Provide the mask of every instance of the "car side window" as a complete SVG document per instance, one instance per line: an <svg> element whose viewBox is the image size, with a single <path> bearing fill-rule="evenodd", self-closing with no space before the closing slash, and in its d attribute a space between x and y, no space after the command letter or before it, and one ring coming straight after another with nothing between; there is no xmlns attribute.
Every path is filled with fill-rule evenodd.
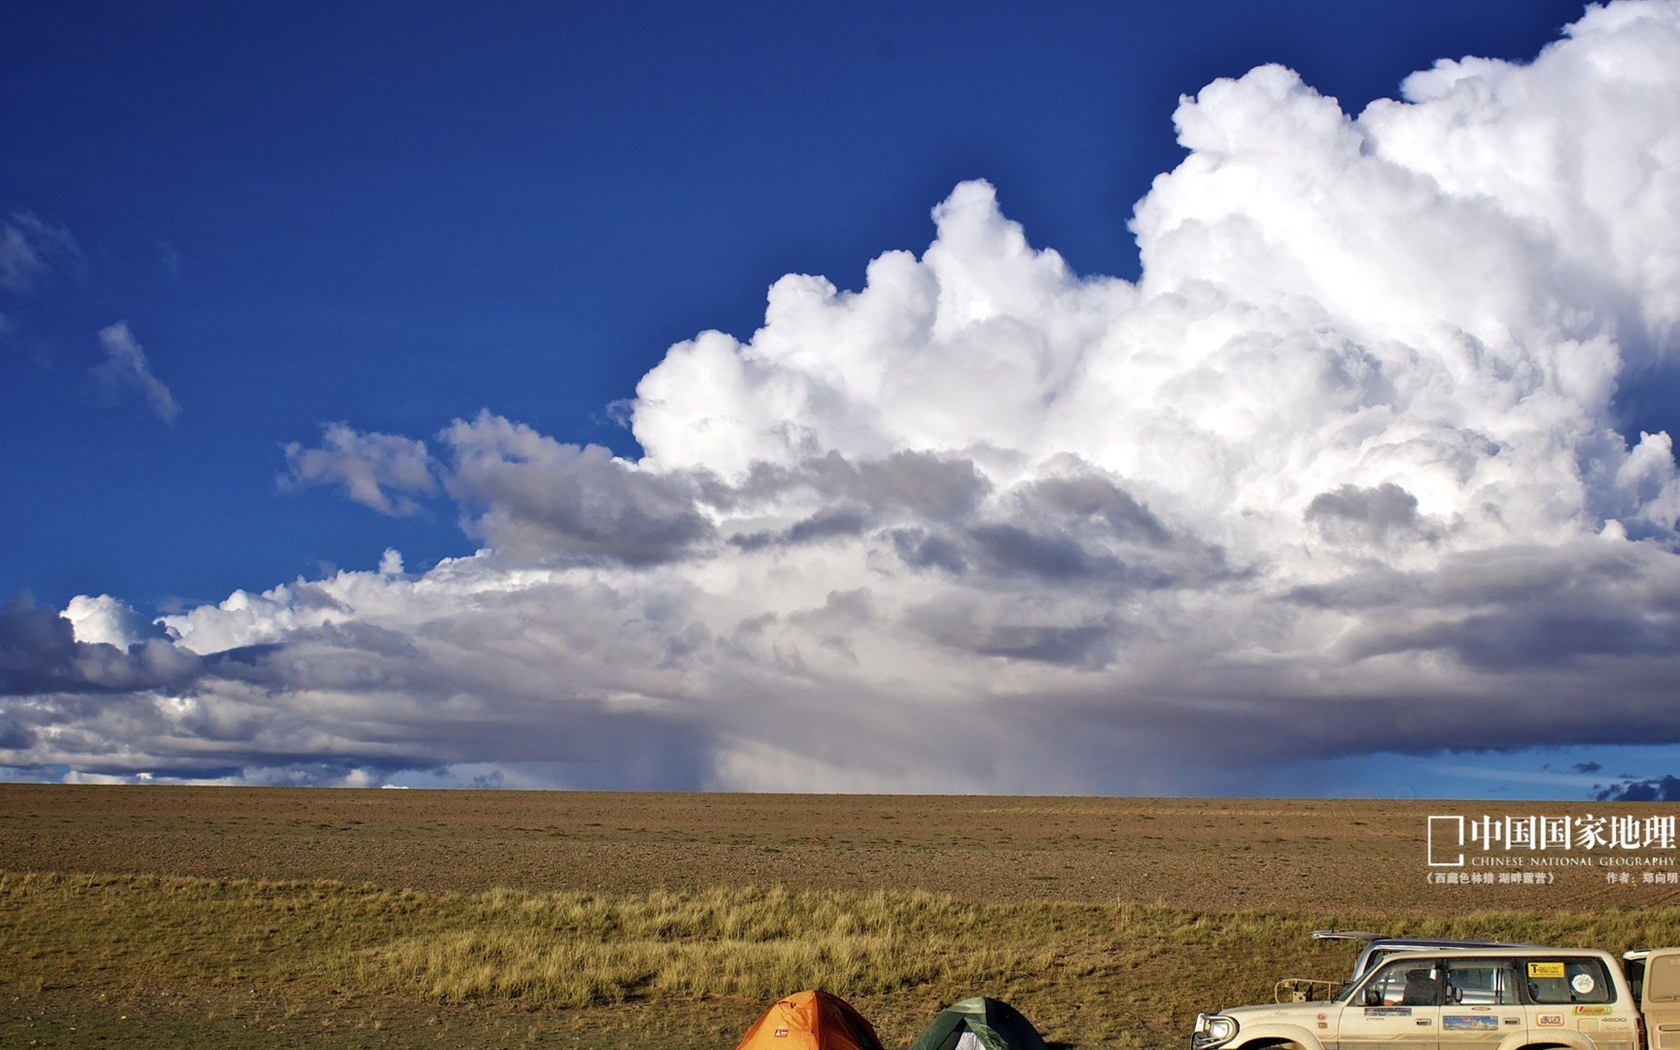
<svg viewBox="0 0 1680 1050"><path fill-rule="evenodd" d="M1608 1003L1614 1000L1614 989L1599 959L1554 959L1532 958L1524 961L1523 979L1529 1002L1546 1005L1577 1003Z"/></svg>
<svg viewBox="0 0 1680 1050"><path fill-rule="evenodd" d="M1502 1005L1516 1003L1517 997L1513 963L1509 960L1478 960L1448 960L1446 965L1444 996L1446 1005Z"/></svg>

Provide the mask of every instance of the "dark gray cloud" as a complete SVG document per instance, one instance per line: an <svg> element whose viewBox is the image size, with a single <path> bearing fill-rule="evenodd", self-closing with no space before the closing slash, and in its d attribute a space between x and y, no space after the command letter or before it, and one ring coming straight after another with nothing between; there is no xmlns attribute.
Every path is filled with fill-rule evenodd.
<svg viewBox="0 0 1680 1050"><path fill-rule="evenodd" d="M713 479L697 488L701 499L713 506L732 509L781 501L815 502L818 507L779 529L753 529L733 535L730 543L746 551L858 536L887 527L894 544L914 541L902 539L927 527L936 528L973 518L992 486L970 459L906 451L875 460L851 460L837 452L811 458L792 469L759 463L739 486L724 486ZM931 550L932 560L921 560L923 566L937 564L953 572L960 561L942 560Z"/></svg>
<svg viewBox="0 0 1680 1050"><path fill-rule="evenodd" d="M950 537L915 528L896 529L891 533L890 540L897 555L905 564L915 569L936 569L958 577L968 571L968 557L961 542Z"/></svg>
<svg viewBox="0 0 1680 1050"><path fill-rule="evenodd" d="M1670 774L1659 778L1631 781L1600 790L1594 797L1600 801L1641 802L1671 802L1680 801L1680 778Z"/></svg>
<svg viewBox="0 0 1680 1050"><path fill-rule="evenodd" d="M0 608L0 698L55 693L109 693L154 689L179 689L188 686L202 671L200 659L161 639L146 639L124 649L110 644L77 642L73 625L56 610L36 603L29 596L19 596Z"/></svg>
<svg viewBox="0 0 1680 1050"><path fill-rule="evenodd" d="M1076 611L1068 607L1052 608L1028 599L990 597L973 591L965 593L948 592L935 599L906 608L901 622L904 628L961 658L972 656L1004 662L1021 661L1085 670L1099 670L1112 662L1129 631L1116 613L1096 607Z"/></svg>
<svg viewBox="0 0 1680 1050"><path fill-rule="evenodd" d="M774 532L765 530L739 534L731 538L731 543L744 550L758 550L769 546L817 543L827 540L857 537L869 528L872 515L863 507L842 505L823 508L783 529Z"/></svg>
<svg viewBox="0 0 1680 1050"><path fill-rule="evenodd" d="M1193 522L1171 524L1130 491L1121 480L1071 456L1059 456L1052 476L1032 480L1003 494L992 517L968 529L969 562L1002 577L1023 575L1061 584L1090 586L1122 591L1204 585L1242 575L1227 564L1224 550L1196 534Z"/></svg>
<svg viewBox="0 0 1680 1050"><path fill-rule="evenodd" d="M603 559L633 565L653 565L682 558L713 537L713 528L697 507L699 485L688 477L639 470L599 446L566 446L506 420L484 414L471 423L457 422L444 433L456 459L445 483L451 495L469 509L467 527L510 557Z"/></svg>
<svg viewBox="0 0 1680 1050"><path fill-rule="evenodd" d="M867 515L859 509L841 506L825 509L793 525L788 531L788 541L795 543L815 541L833 537L849 537L861 534L868 525Z"/></svg>
<svg viewBox="0 0 1680 1050"><path fill-rule="evenodd" d="M1039 534L1017 525L1000 523L979 526L971 530L970 535L987 568L993 573L1001 575L1023 574L1047 580L1072 581L1112 577L1123 567L1111 554L1089 551L1073 537L1063 534Z"/></svg>
<svg viewBox="0 0 1680 1050"><path fill-rule="evenodd" d="M999 495L995 506L963 508L961 528L947 528L948 517L922 519L891 531L887 538L897 556L910 568L939 570L957 577L973 571L981 574L968 583L981 587L983 578L1028 578L1063 585L1130 589L1164 587L1186 578L1206 579L1227 575L1221 553L1189 535L1176 535L1161 519L1115 481L1082 465L1080 471L1032 481Z"/></svg>
<svg viewBox="0 0 1680 1050"><path fill-rule="evenodd" d="M1418 498L1394 482L1385 482L1379 486L1367 487L1345 484L1330 492L1321 493L1310 500L1304 519L1332 536L1356 538L1379 546L1401 535L1415 537L1426 535L1424 523L1418 511Z"/></svg>
<svg viewBox="0 0 1680 1050"><path fill-rule="evenodd" d="M1114 540L1158 547L1169 545L1173 538L1165 525L1138 500L1111 479L1093 474L1079 476L1058 476L1036 481L1022 489L1021 498L1023 502L1066 520L1088 519L1100 523L1107 535Z"/></svg>
<svg viewBox="0 0 1680 1050"><path fill-rule="evenodd" d="M824 455L809 457L792 467L763 462L755 464L740 483L731 487L711 478L701 489L707 502L728 510L800 495L827 503L843 503L864 506L881 519L904 517L935 522L957 522L976 510L991 489L991 483L969 458L910 451L897 452L880 459L851 458L833 450Z"/></svg>
<svg viewBox="0 0 1680 1050"><path fill-rule="evenodd" d="M925 452L903 451L878 460L868 460L853 464L834 452L810 464L820 489L839 496L848 496L884 510L903 509L917 520L933 523L957 522L975 511L992 486L982 473L967 458L946 458Z"/></svg>
<svg viewBox="0 0 1680 1050"><path fill-rule="evenodd" d="M1360 626L1343 637L1342 650L1357 659L1422 651L1450 654L1465 666L1487 673L1588 662L1600 658L1626 658L1630 667L1644 660L1664 661L1680 651L1680 567L1672 554L1649 544L1623 544L1587 539L1560 547L1515 547L1446 559L1440 568L1427 573L1369 569L1337 583L1295 590L1293 599L1318 608L1358 612Z"/></svg>
<svg viewBox="0 0 1680 1050"><path fill-rule="evenodd" d="M30 596L19 596L0 609L0 680L6 693L34 693L56 681L74 681L70 669L74 662L76 645L73 626L53 609L35 604Z"/></svg>
<svg viewBox="0 0 1680 1050"><path fill-rule="evenodd" d="M1094 669L1107 665L1114 657L1118 642L1114 627L1106 624L1067 626L1006 624L966 631L929 632L944 644L982 656Z"/></svg>

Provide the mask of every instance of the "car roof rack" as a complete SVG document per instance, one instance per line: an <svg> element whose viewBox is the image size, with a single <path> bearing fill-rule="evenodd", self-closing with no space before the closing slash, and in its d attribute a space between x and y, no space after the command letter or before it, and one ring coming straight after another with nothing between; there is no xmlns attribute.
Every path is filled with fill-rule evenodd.
<svg viewBox="0 0 1680 1050"><path fill-rule="evenodd" d="M1321 930L1314 930L1311 935L1314 939L1329 940L1360 940L1369 941L1378 939L1387 935L1361 931Z"/></svg>

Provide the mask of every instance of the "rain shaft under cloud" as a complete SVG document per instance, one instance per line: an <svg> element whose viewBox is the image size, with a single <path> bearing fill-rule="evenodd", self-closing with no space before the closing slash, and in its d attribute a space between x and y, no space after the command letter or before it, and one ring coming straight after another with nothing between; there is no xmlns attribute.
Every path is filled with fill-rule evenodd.
<svg viewBox="0 0 1680 1050"><path fill-rule="evenodd" d="M163 775L257 782L376 783L438 771L437 783L705 789L1247 793L1261 767L1371 753L1680 741L1671 684L1680 680L1680 486L1667 433L1623 433L1628 378L1665 365L1680 313L1680 5L1647 2L1594 9L1531 64L1445 60L1354 117L1280 66L1209 84L1174 115L1187 157L1136 206L1140 282L1073 274L1054 250L1034 248L983 180L960 184L933 210L938 234L926 251L882 253L857 292L794 274L771 287L763 326L745 342L714 330L672 347L626 405L641 459L563 444L489 409L421 438L328 427L322 448L287 447L288 486L331 485L382 514L450 502L482 551L411 575L392 552L377 570L300 581L164 617L165 640L111 597L81 599L65 615L15 602L0 621L0 762L47 777Z"/></svg>

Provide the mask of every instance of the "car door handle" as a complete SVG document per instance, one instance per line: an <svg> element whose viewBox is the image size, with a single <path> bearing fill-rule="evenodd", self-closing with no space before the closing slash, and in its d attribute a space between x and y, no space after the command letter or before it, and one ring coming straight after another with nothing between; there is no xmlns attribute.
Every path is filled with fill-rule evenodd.
<svg viewBox="0 0 1680 1050"><path fill-rule="evenodd" d="M1415 1020L1415 1024L1419 1026L1428 1026L1432 1024L1432 1020L1429 1018L1419 1018Z"/></svg>

